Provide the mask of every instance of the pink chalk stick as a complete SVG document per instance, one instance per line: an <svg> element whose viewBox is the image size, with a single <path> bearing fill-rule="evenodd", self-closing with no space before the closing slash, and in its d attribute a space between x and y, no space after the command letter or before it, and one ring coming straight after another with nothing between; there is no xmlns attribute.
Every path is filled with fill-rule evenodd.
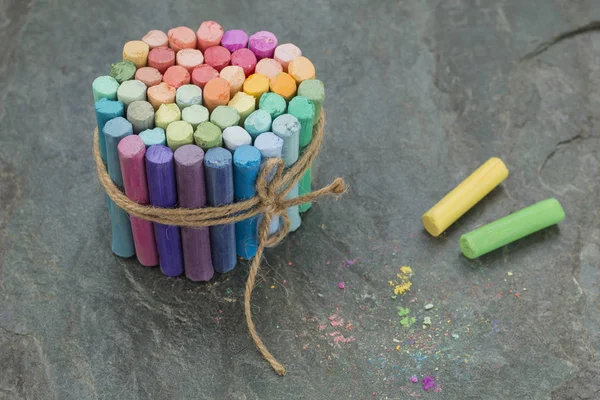
<svg viewBox="0 0 600 400"><path fill-rule="evenodd" d="M128 198L141 204L149 204L149 198L146 178L145 163L145 146L141 138L137 135L129 135L121 140L118 145L118 152L124 184L125 192ZM145 266L153 266L158 265L158 256L154 232L153 223L130 215L131 226L136 253L138 259L141 264Z"/></svg>

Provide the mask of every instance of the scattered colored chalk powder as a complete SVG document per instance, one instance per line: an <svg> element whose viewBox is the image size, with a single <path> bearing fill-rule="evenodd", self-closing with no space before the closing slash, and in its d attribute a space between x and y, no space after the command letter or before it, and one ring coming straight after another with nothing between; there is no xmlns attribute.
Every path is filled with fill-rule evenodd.
<svg viewBox="0 0 600 400"><path fill-rule="evenodd" d="M400 324L404 327L407 328L411 326L416 322L416 318L414 317L410 317L406 316L400 320Z"/></svg>
<svg viewBox="0 0 600 400"><path fill-rule="evenodd" d="M413 274L412 268L408 266L402 266L399 273L397 275L398 280L389 281L389 285L394 287L394 294L397 295L403 294L409 290L412 285L410 278Z"/></svg>
<svg viewBox="0 0 600 400"><path fill-rule="evenodd" d="M342 281L337 284L337 285L339 289L345 289L346 287L345 282Z"/></svg>
<svg viewBox="0 0 600 400"><path fill-rule="evenodd" d="M397 307L398 311L398 316L402 317L408 315L410 313L410 309L408 308L401 307Z"/></svg>
<svg viewBox="0 0 600 400"><path fill-rule="evenodd" d="M435 387L435 378L430 376L426 376L422 381L424 390L427 391Z"/></svg>
<svg viewBox="0 0 600 400"><path fill-rule="evenodd" d="M418 382L418 378L415 376L411 376L410 380L411 380L412 383L416 383Z"/></svg>

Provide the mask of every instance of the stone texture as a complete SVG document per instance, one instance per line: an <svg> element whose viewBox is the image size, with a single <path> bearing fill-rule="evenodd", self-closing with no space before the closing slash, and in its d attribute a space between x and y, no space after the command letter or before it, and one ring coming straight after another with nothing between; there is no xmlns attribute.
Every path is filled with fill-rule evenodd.
<svg viewBox="0 0 600 400"><path fill-rule="evenodd" d="M278 1L155 2L155 8L119 1L7 1L0 3L0 42L4 44L0 68L0 361L0 399L167 399L207 398L254 399L309 398L407 398L418 393L424 399L596 399L600 393L599 206L600 33L590 33L561 43L523 64L518 59L553 34L600 18L600 3L593 0L502 0L344 1L296 2L293 19L286 4ZM307 214L300 229L277 248L268 250L254 298L255 321L266 343L289 371L287 378L277 377L255 350L244 325L242 302L246 265L208 285L168 278L131 260L121 260L111 255L106 200L97 181L90 152L94 122L91 83L96 76L107 74L126 41L141 38L148 30L187 25L195 29L203 17L250 32L266 29L277 34L281 42L294 41L313 62L326 87L327 138L315 168L315 187L341 175L350 186L342 200L317 202ZM562 203L568 216L563 223L472 262L461 256L457 242L461 233L552 195ZM511 172L508 180L436 240L424 233L419 216L467 174L491 156L501 156ZM402 264L414 267L411 291L392 300L390 284ZM433 326L424 332L419 322L406 329L399 325L396 306L410 307L417 322L430 315ZM411 377L435 376L441 394L410 382ZM422 310L429 301L437 306L431 311Z"/></svg>

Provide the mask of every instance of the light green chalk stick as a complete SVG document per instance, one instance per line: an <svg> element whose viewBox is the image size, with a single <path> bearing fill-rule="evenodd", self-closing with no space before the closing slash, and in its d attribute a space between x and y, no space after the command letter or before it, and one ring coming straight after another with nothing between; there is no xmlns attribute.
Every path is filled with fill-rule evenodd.
<svg viewBox="0 0 600 400"><path fill-rule="evenodd" d="M547 227L556 224L564 219L565 215L564 211L560 203L555 198L550 198L532 205L461 236L460 241L460 246L463 253L467 258L473 259Z"/></svg>
<svg viewBox="0 0 600 400"><path fill-rule="evenodd" d="M209 149L215 147L221 147L223 143L222 138L222 132L220 128L216 125L211 122L207 121L199 124L194 134L194 140L197 145L202 148L205 152Z"/></svg>
<svg viewBox="0 0 600 400"><path fill-rule="evenodd" d="M191 124L185 121L174 121L168 125L166 133L166 139L168 147L175 151L180 147L187 144L194 144L193 134L193 130Z"/></svg>
<svg viewBox="0 0 600 400"><path fill-rule="evenodd" d="M110 100L117 100L117 91L119 87L119 83L111 76L101 76L96 78L93 82L92 86L94 101L94 103L98 101L103 98Z"/></svg>
<svg viewBox="0 0 600 400"><path fill-rule="evenodd" d="M209 112L207 108L201 105L196 104L190 106L183 109L182 114L182 120L189 122L192 125L193 129L196 129L198 125L209 120Z"/></svg>
<svg viewBox="0 0 600 400"><path fill-rule="evenodd" d="M133 79L136 71L136 66L131 61L123 60L110 65L111 67L109 75L115 79L118 83L122 83L125 81Z"/></svg>
<svg viewBox="0 0 600 400"><path fill-rule="evenodd" d="M313 122L313 126L317 124L319 120L321 112L322 106L325 96L325 91L323 82L316 79L304 80L299 86L298 91L298 96L303 96L309 99L313 102L315 109L315 116Z"/></svg>
<svg viewBox="0 0 600 400"><path fill-rule="evenodd" d="M222 130L223 130L229 127L239 125L240 119L240 115L238 111L233 107L229 106L217 106L212 112L210 117L210 121L216 125Z"/></svg>

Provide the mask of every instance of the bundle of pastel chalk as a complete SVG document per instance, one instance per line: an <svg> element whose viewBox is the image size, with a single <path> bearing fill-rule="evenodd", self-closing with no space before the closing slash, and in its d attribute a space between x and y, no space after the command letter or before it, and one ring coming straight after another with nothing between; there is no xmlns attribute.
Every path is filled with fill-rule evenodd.
<svg viewBox="0 0 600 400"><path fill-rule="evenodd" d="M194 208L226 205L256 196L255 184L262 164L271 157L281 157L286 167L293 165L311 141L313 129L320 117L324 93L323 83L315 78L315 65L293 43L279 44L273 32L261 31L250 36L242 30L225 30L215 21L206 21L195 31L187 27L173 28L166 33L153 29L141 39L128 42L123 47L123 59L112 64L108 75L96 78L92 84L97 120L100 152L111 179L134 202L165 208L177 207ZM249 260L257 252L259 215L236 223L197 228L180 227L151 222L130 216L110 200L108 206L112 229L112 252L121 257L136 257L145 266L159 265L165 275L174 277L184 274L193 281L208 281L216 273L224 273L234 269L238 257ZM310 192L312 176L309 168L296 186L289 191L288 199ZM291 232L301 225L300 213L310 208L310 202L288 208ZM271 220L270 233L278 232L280 220Z"/></svg>

